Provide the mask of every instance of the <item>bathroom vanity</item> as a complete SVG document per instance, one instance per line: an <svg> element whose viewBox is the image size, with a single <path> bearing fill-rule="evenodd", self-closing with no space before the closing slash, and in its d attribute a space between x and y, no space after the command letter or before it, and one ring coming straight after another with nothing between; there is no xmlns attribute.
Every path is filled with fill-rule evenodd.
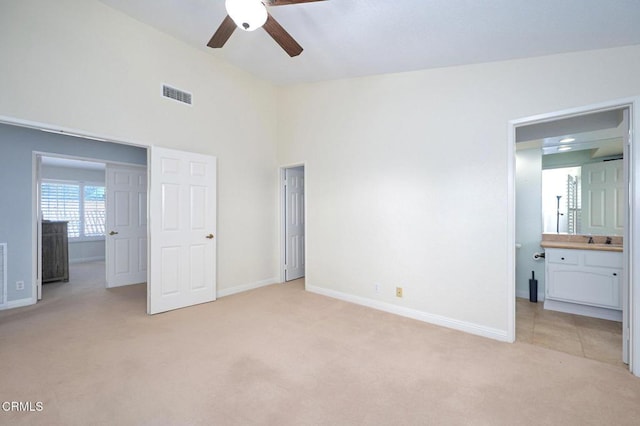
<svg viewBox="0 0 640 426"><path fill-rule="evenodd" d="M547 241L543 240L541 244L545 249L545 270L546 274L545 309L560 311L618 321L622 321L622 295L623 261L622 244L610 244L562 241Z"/></svg>

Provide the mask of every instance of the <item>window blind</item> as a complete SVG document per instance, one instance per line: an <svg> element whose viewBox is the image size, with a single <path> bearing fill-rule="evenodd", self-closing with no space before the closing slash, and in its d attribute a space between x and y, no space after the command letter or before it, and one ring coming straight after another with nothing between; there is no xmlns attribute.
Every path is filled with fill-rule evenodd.
<svg viewBox="0 0 640 426"><path fill-rule="evenodd" d="M104 186L75 183L48 182L44 181L41 186L41 202L42 216L44 220L59 221L68 221L68 238L96 237L104 235L105 223L105 190Z"/></svg>

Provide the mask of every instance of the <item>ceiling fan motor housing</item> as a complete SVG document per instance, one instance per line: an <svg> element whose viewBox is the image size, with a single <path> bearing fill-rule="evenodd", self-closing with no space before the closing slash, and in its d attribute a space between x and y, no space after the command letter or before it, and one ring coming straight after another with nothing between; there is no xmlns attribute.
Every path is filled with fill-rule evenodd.
<svg viewBox="0 0 640 426"><path fill-rule="evenodd" d="M265 5L263 4L261 0L225 0L225 6L228 14L238 27L246 31L252 31L263 26L267 19L268 15Z"/></svg>
<svg viewBox="0 0 640 426"><path fill-rule="evenodd" d="M225 6L227 11L227 15L207 44L208 47L215 48L219 48L223 47L236 28L240 28L245 31L252 31L261 27L270 35L291 58L300 55L303 50L302 46L268 13L266 7L288 5L326 1L327 0L225 0Z"/></svg>

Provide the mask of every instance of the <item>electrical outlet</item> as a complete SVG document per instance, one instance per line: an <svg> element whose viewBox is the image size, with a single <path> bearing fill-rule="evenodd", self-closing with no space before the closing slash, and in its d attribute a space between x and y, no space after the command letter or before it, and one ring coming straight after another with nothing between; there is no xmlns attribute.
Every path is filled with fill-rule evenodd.
<svg viewBox="0 0 640 426"><path fill-rule="evenodd" d="M402 298L403 296L403 288L401 287L396 287L396 297Z"/></svg>
<svg viewBox="0 0 640 426"><path fill-rule="evenodd" d="M380 293L380 287L381 287L379 283L375 283L374 285L375 293L378 294Z"/></svg>
<svg viewBox="0 0 640 426"><path fill-rule="evenodd" d="M16 290L24 290L24 281L17 281L16 284Z"/></svg>

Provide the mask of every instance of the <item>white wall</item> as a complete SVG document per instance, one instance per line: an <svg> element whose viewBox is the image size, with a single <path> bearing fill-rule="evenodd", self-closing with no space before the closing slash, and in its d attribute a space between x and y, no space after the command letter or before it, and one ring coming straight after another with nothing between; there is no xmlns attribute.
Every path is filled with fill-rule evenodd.
<svg viewBox="0 0 640 426"><path fill-rule="evenodd" d="M218 157L218 289L223 290L242 285L273 280L277 275L277 167L275 143L277 105L275 88L218 60L207 47L195 49L136 21L94 0L61 0L51 1L25 0L2 3L0 17L0 115L56 125L122 140L204 153ZM193 93L192 108L160 97L162 82ZM25 235L31 235L31 229L23 229Z"/></svg>
<svg viewBox="0 0 640 426"><path fill-rule="evenodd" d="M540 147L532 149L525 149L516 151L516 242L522 245L516 252L516 296L529 299L529 280L533 271L538 282L538 300L543 302L545 290L545 266L544 259L534 260L533 255L538 252L545 252L540 245L542 234L542 151Z"/></svg>
<svg viewBox="0 0 640 426"><path fill-rule="evenodd" d="M366 302L491 337L508 340L508 289L512 284L507 262L510 245L507 237L511 227L507 202L509 174L508 138L509 120L640 94L640 46L484 64L310 84L283 89L280 108L287 116L281 120L279 158L281 164L305 162L307 190L307 286L314 290ZM396 285L404 286L404 297L398 300L392 292ZM376 295L373 285L381 282L383 291Z"/></svg>

